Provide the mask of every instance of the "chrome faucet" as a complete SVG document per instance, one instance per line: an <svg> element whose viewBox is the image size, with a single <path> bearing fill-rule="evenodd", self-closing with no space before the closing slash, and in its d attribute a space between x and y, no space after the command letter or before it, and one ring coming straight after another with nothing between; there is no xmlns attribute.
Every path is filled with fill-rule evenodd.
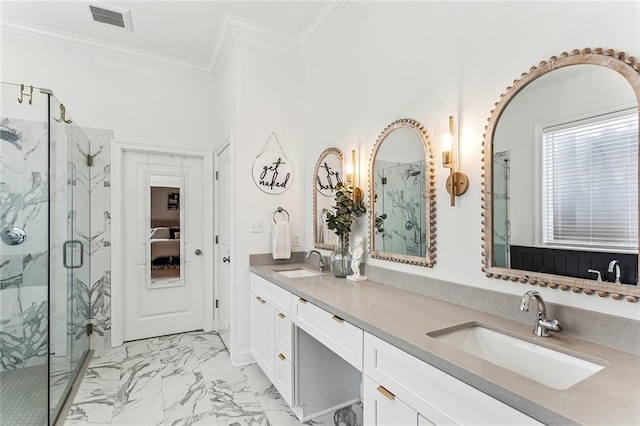
<svg viewBox="0 0 640 426"><path fill-rule="evenodd" d="M522 297L519 309L522 311L528 311L530 302L533 297L537 303L537 317L533 332L534 335L542 337L546 337L550 336L549 331L553 331L558 332L562 330L562 328L556 319L550 320L546 318L546 307L541 295L536 291L532 290L525 293Z"/></svg>
<svg viewBox="0 0 640 426"><path fill-rule="evenodd" d="M620 278L621 272L620 266L618 260L613 260L609 263L608 268L608 272L610 273L614 272L614 268L615 270L615 279L614 283L617 284L621 284Z"/></svg>
<svg viewBox="0 0 640 426"><path fill-rule="evenodd" d="M311 255L315 253L319 256L318 270L321 272L325 271L326 265L324 259L324 258L320 252L316 250L312 250L307 253L306 258L310 258Z"/></svg>

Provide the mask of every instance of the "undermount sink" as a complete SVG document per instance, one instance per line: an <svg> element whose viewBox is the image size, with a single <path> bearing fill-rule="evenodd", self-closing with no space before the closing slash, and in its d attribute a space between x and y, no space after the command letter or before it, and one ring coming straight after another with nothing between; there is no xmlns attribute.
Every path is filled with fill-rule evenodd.
<svg viewBox="0 0 640 426"><path fill-rule="evenodd" d="M289 278L297 278L317 276L323 274L322 272L301 268L294 268L296 269L279 270L274 271Z"/></svg>
<svg viewBox="0 0 640 426"><path fill-rule="evenodd" d="M529 378L554 389L565 390L601 370L604 366L514 337L476 324L469 324L463 328L456 327L428 333L429 336L497 365Z"/></svg>

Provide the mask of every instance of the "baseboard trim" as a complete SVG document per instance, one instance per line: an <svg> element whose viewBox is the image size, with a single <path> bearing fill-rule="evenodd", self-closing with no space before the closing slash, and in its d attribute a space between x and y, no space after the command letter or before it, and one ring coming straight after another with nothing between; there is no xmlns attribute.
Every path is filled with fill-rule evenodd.
<svg viewBox="0 0 640 426"><path fill-rule="evenodd" d="M251 354L250 350L246 350L242 351L230 351L230 358L231 362L234 367L238 367L255 363L255 360Z"/></svg>

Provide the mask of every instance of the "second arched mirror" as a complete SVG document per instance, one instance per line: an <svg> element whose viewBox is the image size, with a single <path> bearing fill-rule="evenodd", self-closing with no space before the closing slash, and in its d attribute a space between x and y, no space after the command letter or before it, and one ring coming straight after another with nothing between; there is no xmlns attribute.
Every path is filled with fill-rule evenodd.
<svg viewBox="0 0 640 426"><path fill-rule="evenodd" d="M435 263L435 185L433 147L429 134L419 122L411 119L399 119L385 128L378 138L372 152L369 168L369 197L370 205L369 220L370 232L370 257L404 263L432 267Z"/></svg>

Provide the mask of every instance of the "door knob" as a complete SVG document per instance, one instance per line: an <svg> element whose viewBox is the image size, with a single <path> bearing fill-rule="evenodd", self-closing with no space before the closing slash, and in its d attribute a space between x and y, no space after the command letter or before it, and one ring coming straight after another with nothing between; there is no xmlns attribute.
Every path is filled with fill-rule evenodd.
<svg viewBox="0 0 640 426"><path fill-rule="evenodd" d="M223 257L222 261L224 262L222 263L230 263L230 256L225 256L227 257Z"/></svg>
<svg viewBox="0 0 640 426"><path fill-rule="evenodd" d="M195 255L199 255L198 256L202 254L202 251L200 249L196 249L195 251Z"/></svg>

